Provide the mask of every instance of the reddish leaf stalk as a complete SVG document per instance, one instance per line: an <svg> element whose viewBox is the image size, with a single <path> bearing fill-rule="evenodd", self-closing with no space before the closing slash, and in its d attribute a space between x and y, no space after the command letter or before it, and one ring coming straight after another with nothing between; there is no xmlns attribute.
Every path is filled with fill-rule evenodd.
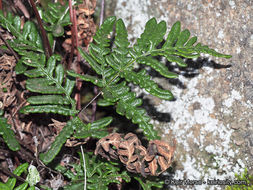
<svg viewBox="0 0 253 190"><path fill-rule="evenodd" d="M42 36L43 45L45 50L46 56L48 59L51 55L52 57L52 51L47 35L42 23L42 21L39 14L35 4L33 0L29 0L30 3L32 7L34 12L39 25L39 26Z"/></svg>
<svg viewBox="0 0 253 190"><path fill-rule="evenodd" d="M76 15L76 11L72 6L72 0L69 0L69 4L70 16L72 24L71 29L71 42L72 40L71 47L71 52L69 62L69 67L72 67L70 66L73 60L73 56L75 48L77 51L77 58L76 72L79 73L81 72L80 66L79 61L80 63L80 55L78 50L77 50L78 46L78 37L77 26ZM77 103L77 109L80 110L81 108L81 98L80 91L82 86L82 82L77 79L76 82L76 86L78 91L75 95L75 99Z"/></svg>
<svg viewBox="0 0 253 190"><path fill-rule="evenodd" d="M71 29L71 51L69 60L69 64L68 67L70 68L71 63L72 63L74 51L74 35L73 20L73 11L72 4L72 0L69 0L69 6L70 16L70 20L72 24Z"/></svg>
<svg viewBox="0 0 253 190"><path fill-rule="evenodd" d="M16 53L4 38L1 32L0 33L0 37L4 42L13 55L18 62L19 60L19 58L17 54Z"/></svg>

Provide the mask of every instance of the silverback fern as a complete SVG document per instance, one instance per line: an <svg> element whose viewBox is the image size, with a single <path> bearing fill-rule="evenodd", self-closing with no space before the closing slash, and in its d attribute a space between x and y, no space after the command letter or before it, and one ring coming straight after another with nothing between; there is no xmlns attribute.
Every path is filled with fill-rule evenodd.
<svg viewBox="0 0 253 190"><path fill-rule="evenodd" d="M221 54L212 49L197 42L197 37L190 37L190 32L186 30L181 31L181 27L180 22L176 22L172 27L166 39L165 36L167 28L164 21L157 23L155 18L150 19L146 24L145 29L135 44L131 47L129 42L126 28L121 18L117 20L114 16L106 19L94 36L94 42L90 44L88 53L79 48L81 55L89 64L96 74L92 76L87 74L81 75L66 69L59 63L62 59L60 55L54 54L50 57L46 58L40 34L35 24L31 21L27 21L21 30L21 19L17 16L13 17L10 13L5 16L0 11L0 25L11 33L16 38L7 41L10 45L21 57L18 62L15 70L17 74L22 74L27 77L26 84L26 88L34 94L27 99L28 105L23 107L20 112L25 114L36 113L53 113L65 116L71 116L71 118L52 144L48 151L40 154L40 158L45 164L49 164L59 152L62 146L68 138L72 137L81 139L89 137L100 138L105 137L108 133L105 128L112 122L112 117L106 117L91 123L85 124L79 119L78 114L80 111L76 109L76 103L73 97L73 90L75 86L76 78L90 82L99 87L100 91L99 95L102 95L98 102L98 106L115 106L117 113L124 116L142 129L144 134L148 140L160 139L157 133L149 122L150 119L145 110L139 107L142 105L142 99L136 97L136 93L132 92L128 84L132 83L145 90L152 95L165 100L170 100L174 97L171 92L161 88L154 82L145 69L137 72L134 69L134 64L143 64L150 67L160 73L163 77L170 78L176 78L177 74L170 72L167 67L156 59L157 56L165 57L169 62L175 62L181 67L185 67L188 65L184 62L184 58L195 58L199 57L201 53L209 54L217 57L230 58L230 55ZM95 185L104 180L106 185L112 182L118 182L120 178L129 181L129 175L125 172L120 172L114 164L107 162L107 169L102 169L104 166L103 162L96 160L95 162L95 157L89 154L85 154L86 161L92 159L93 163L86 163L88 174L88 188L105 189L108 187ZM53 43L53 39L63 35L62 31L56 32L53 27L62 28L70 23L69 14L63 9L57 9L54 4L49 4L48 11L43 12L42 18L47 25L44 26L48 33L51 47ZM16 140L10 127L1 115L0 122L0 133L11 150L17 151L20 147ZM161 182L151 182L147 180L145 184L139 177L135 176L144 189L151 189L152 186L161 187ZM110 37L115 25L115 39ZM64 172L64 168L57 169ZM3 49L8 47L2 46ZM65 189L73 187L70 186Z"/></svg>

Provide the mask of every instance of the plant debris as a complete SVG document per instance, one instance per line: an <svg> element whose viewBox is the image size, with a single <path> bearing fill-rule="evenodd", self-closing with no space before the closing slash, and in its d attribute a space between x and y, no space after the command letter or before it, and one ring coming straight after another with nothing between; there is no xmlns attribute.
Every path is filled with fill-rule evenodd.
<svg viewBox="0 0 253 190"><path fill-rule="evenodd" d="M123 139L123 135L118 133L113 133L99 140L96 145L95 155L100 155L108 160L114 159L115 160L119 160L125 165L127 170L131 172L138 173L145 177L149 175L156 176L160 175L160 174L168 169L171 165L173 156L176 146L175 145L176 143L174 139L174 145L170 146L167 142L159 140L150 140L147 149L143 146L142 146L141 142L135 134L131 133L126 134Z"/></svg>

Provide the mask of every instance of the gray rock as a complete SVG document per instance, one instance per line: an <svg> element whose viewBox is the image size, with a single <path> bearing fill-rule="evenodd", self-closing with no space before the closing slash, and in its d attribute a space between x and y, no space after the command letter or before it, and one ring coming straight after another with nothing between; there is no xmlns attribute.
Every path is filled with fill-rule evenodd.
<svg viewBox="0 0 253 190"><path fill-rule="evenodd" d="M196 75L192 77L186 77L186 75L179 75L179 81L187 88L180 88L176 85L172 85L165 79L155 78L164 88L169 89L173 92L177 100L175 102L163 101L155 105L158 112L165 113L170 113L171 118L170 122L161 122L154 120L153 123L159 129L163 138L176 138L180 147L177 151L175 160L177 160L178 166L175 177L181 180L184 176L189 179L211 179L215 178L222 179L226 178L233 179L235 173L243 172L245 166L252 175L253 170L251 141L247 139L247 143L240 142L240 146L236 146L233 138L238 139L244 139L241 134L246 134L253 129L253 32L253 1L245 0L214 1L186 0L113 0L108 3L116 10L111 10L106 14L111 15L115 14L118 18L122 18L125 22L130 33L129 38L134 39L140 35L144 28L145 23L152 17L156 17L158 21L165 20L170 28L175 21L180 20L183 29L189 29L192 35L197 35L200 42L223 53L234 56L229 60L211 57L208 57L189 64L197 67L193 68ZM203 189L219 189L219 186L203 186ZM222 172L216 168L222 168ZM212 164L210 165L210 156Z"/></svg>

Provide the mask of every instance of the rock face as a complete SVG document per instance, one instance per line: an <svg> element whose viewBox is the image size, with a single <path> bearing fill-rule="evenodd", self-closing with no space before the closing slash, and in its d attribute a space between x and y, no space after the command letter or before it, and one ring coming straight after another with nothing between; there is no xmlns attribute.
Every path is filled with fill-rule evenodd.
<svg viewBox="0 0 253 190"><path fill-rule="evenodd" d="M209 56L196 61L188 60L189 69L179 69L180 75L177 81L170 81L155 76L155 80L166 89L171 89L177 101L153 101L157 112L170 114L169 122L159 121L154 118L152 122L161 133L164 139L176 138L178 145L175 161L177 161L174 179L194 179L198 180L217 179L234 179L234 173L241 173L245 167L253 174L253 13L253 1L245 0L214 1L188 0L118 0L107 3L114 5L115 9L113 14L124 20L130 33L129 39L136 39L143 30L148 19L156 17L158 21L165 20L169 29L175 21L180 20L183 29L189 29L192 35L196 35L200 42L223 53L232 55L232 59L217 59ZM218 186L201 185L194 188L198 189L225 189Z"/></svg>

